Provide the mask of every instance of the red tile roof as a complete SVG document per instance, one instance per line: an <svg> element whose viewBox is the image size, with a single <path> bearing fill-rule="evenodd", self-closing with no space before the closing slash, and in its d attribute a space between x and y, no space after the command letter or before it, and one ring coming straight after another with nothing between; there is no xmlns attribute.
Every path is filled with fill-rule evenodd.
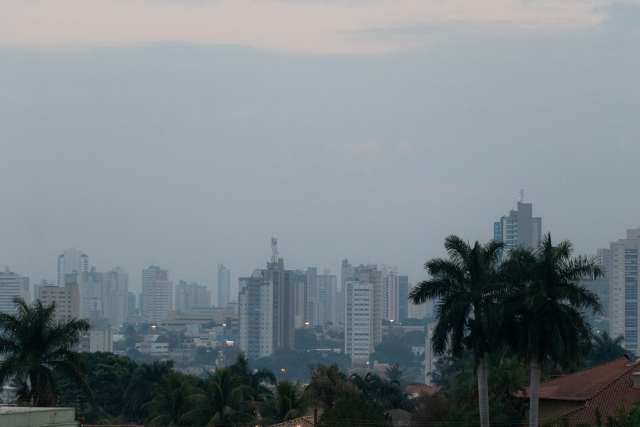
<svg viewBox="0 0 640 427"><path fill-rule="evenodd" d="M640 364L637 362L630 362L626 358L622 358L582 371L565 375L543 383L540 388L540 399L566 400L588 400L625 375L630 372L640 370Z"/></svg>

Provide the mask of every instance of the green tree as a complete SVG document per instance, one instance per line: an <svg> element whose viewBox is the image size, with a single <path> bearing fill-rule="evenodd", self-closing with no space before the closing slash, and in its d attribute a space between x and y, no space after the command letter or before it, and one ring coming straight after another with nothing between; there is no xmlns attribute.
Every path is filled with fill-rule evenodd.
<svg viewBox="0 0 640 427"><path fill-rule="evenodd" d="M80 334L89 329L89 324L81 319L56 324L53 317L55 306L45 306L39 301L29 306L23 299L14 299L16 306L16 314L0 313L0 355L3 359L0 365L0 385L12 377L19 385L18 397L20 401L36 406L53 406L57 403L60 393L57 378L64 378L74 382L90 393L86 385L84 365L77 353L71 350L78 343Z"/></svg>
<svg viewBox="0 0 640 427"><path fill-rule="evenodd" d="M587 357L588 366L594 366L608 362L622 357L629 352L621 345L624 339L622 335L614 339L605 330L602 333L594 334L591 349Z"/></svg>
<svg viewBox="0 0 640 427"><path fill-rule="evenodd" d="M145 404L152 400L154 387L168 374L172 371L173 366L173 362L156 362L149 364L143 364L138 366L133 373L127 386L124 392L124 397L125 401L124 412L127 416L136 421L143 421L148 415Z"/></svg>
<svg viewBox="0 0 640 427"><path fill-rule="evenodd" d="M299 384L288 381L279 381L276 386L275 395L271 398L268 411L275 422L280 422L303 416L307 408L308 402L303 389Z"/></svg>
<svg viewBox="0 0 640 427"><path fill-rule="evenodd" d="M482 427L489 427L488 359L491 351L495 349L496 306L495 295L498 290L498 280L497 267L499 263L499 254L503 244L493 241L483 246L477 241L472 247L457 236L449 236L444 240L449 259L432 259L424 265L431 278L420 283L412 290L410 297L417 305L428 300L437 300L436 317L437 321L432 340L433 349L436 354L443 354L449 349L454 356L459 357L467 350L473 354L478 387L478 402L480 423Z"/></svg>
<svg viewBox="0 0 640 427"><path fill-rule="evenodd" d="M192 407L184 416L183 420L190 425L207 426L217 426L230 425L249 422L254 418L253 408L250 402L252 391L250 387L242 382L241 378L234 374L230 368L224 368L218 370L200 382L198 389L188 397Z"/></svg>
<svg viewBox="0 0 640 427"><path fill-rule="evenodd" d="M593 260L582 257L572 257L572 244L565 240L557 246L553 245L551 235L547 233L541 247L535 250L530 250L523 248L512 251L503 268L503 276L509 287L510 294L501 306L507 308L504 313L506 334L512 347L529 365L530 374L529 389L529 426L535 427L539 426L539 396L542 368L545 362L550 362L566 369L572 367L581 359L582 353L590 344L591 336L589 325L582 314L587 310L597 311L600 307L597 296L579 285L579 280L600 275L600 271Z"/></svg>
<svg viewBox="0 0 640 427"><path fill-rule="evenodd" d="M189 412L191 405L189 398L193 393L193 387L194 379L186 375L175 372L170 372L160 380L160 382L153 387L153 397L151 401L144 405L149 415L144 425L151 427L172 427L189 425L184 422L185 415Z"/></svg>
<svg viewBox="0 0 640 427"><path fill-rule="evenodd" d="M358 393L345 393L340 395L334 406L324 411L317 422L320 427L334 427L338 426L345 427L359 427L363 426L380 427L384 427L388 425L385 417L384 410L374 402L368 400Z"/></svg>

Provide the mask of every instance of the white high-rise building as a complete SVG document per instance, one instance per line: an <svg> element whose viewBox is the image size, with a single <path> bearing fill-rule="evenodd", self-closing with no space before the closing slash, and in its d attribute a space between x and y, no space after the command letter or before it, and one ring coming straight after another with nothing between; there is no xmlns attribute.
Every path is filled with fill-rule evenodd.
<svg viewBox="0 0 640 427"><path fill-rule="evenodd" d="M400 297L399 290L399 277L395 269L391 269L383 268L383 318L386 320L391 320L396 321L400 320L400 315L399 310L400 306L399 297Z"/></svg>
<svg viewBox="0 0 640 427"><path fill-rule="evenodd" d="M357 366L365 365L369 362L369 358L374 348L374 286L372 283L360 281L347 281L345 284L345 353L351 357L352 365Z"/></svg>
<svg viewBox="0 0 640 427"><path fill-rule="evenodd" d="M239 348L245 353L246 357L252 360L269 356L273 353L273 345L274 341L273 332L273 285L271 281L265 278L261 272L256 272L253 276L239 279L239 294L238 298L239 310L240 338Z"/></svg>
<svg viewBox="0 0 640 427"><path fill-rule="evenodd" d="M533 207L531 203L526 203L521 199L517 204L517 209L510 211L508 215L500 218L500 220L494 223L494 240L499 241L504 243L505 250L509 250L519 246L531 248L537 248L542 243L542 221L541 217L532 217Z"/></svg>
<svg viewBox="0 0 640 427"><path fill-rule="evenodd" d="M638 332L640 328L639 303L640 288L639 284L640 278L638 272L640 265L640 228L627 230L626 239L620 239L610 244L610 249L598 251L600 260L603 264L609 288L608 293L609 305L608 309L609 323L609 334L613 337L624 336L623 346L635 354L640 354L640 342L638 338Z"/></svg>
<svg viewBox="0 0 640 427"><path fill-rule="evenodd" d="M28 303L30 302L29 285L29 279L11 271L7 267L4 271L0 271L0 313L14 314L16 311L16 306L14 302L14 298L21 298Z"/></svg>
<svg viewBox="0 0 640 427"><path fill-rule="evenodd" d="M218 264L217 283L217 307L223 308L228 306L230 301L230 287L231 281L230 274L231 276L230 270L222 264Z"/></svg>
<svg viewBox="0 0 640 427"><path fill-rule="evenodd" d="M57 272L58 276L58 285L62 286L66 283L65 279L66 275L73 274L81 275L81 273L88 273L89 269L89 260L87 255L80 251L72 248L64 251L58 258Z"/></svg>
<svg viewBox="0 0 640 427"><path fill-rule="evenodd" d="M167 270L164 270L156 266L151 266L142 271L142 316L150 322L159 322L167 319L173 307L173 284L169 279Z"/></svg>

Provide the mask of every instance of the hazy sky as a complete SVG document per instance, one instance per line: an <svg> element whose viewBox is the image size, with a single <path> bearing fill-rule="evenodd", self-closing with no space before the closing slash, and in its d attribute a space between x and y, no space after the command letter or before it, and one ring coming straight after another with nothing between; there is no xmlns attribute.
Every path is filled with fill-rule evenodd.
<svg viewBox="0 0 640 427"><path fill-rule="evenodd" d="M441 255L443 237L454 232L470 240L491 238L493 221L514 206L521 187L554 237L571 239L580 252L593 252L640 222L640 3L575 0L551 1L299 0L1 0L0 13L0 263L33 278L55 280L56 255L68 246L83 249L100 271L119 265L129 271L133 289L139 288L141 268L154 262L170 270L172 278L214 283L217 263L227 263L235 277L248 274L267 260L271 234L280 238L280 251L288 266L338 269L340 260L394 265L419 281L425 259Z"/></svg>

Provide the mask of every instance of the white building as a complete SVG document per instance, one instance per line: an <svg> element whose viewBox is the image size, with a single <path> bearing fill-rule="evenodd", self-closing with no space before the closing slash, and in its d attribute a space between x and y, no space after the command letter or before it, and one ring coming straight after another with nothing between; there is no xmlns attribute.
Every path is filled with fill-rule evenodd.
<svg viewBox="0 0 640 427"><path fill-rule="evenodd" d="M350 355L352 361L352 365L359 366L367 364L374 347L374 284L362 281L348 281L346 284L345 295L346 299L345 304L345 354Z"/></svg>
<svg viewBox="0 0 640 427"><path fill-rule="evenodd" d="M65 283L65 276L71 274L75 274L88 273L89 269L89 260L87 255L76 249L68 249L59 255L57 268L58 280L58 285L63 286Z"/></svg>
<svg viewBox="0 0 640 427"><path fill-rule="evenodd" d="M142 353L147 354L153 356L166 356L169 351L169 345L167 341L159 340L160 336L155 334L150 335L145 335L142 342L136 344L136 349Z"/></svg>
<svg viewBox="0 0 640 427"><path fill-rule="evenodd" d="M38 287L38 298L44 306L49 306L55 303L54 318L55 322L67 322L80 317L80 299L79 284L67 282L64 286L58 286L51 284L43 284Z"/></svg>
<svg viewBox="0 0 640 427"><path fill-rule="evenodd" d="M217 306L222 308L227 307L230 301L230 296L231 274L230 270L222 264L218 264L217 283Z"/></svg>
<svg viewBox="0 0 640 427"><path fill-rule="evenodd" d="M169 280L167 271L155 266L151 266L142 271L142 314L144 318L153 323L160 322L167 319L173 307L173 283Z"/></svg>
<svg viewBox="0 0 640 427"><path fill-rule="evenodd" d="M239 347L245 353L246 357L252 360L269 356L273 353L273 286L272 282L264 278L260 272L250 277L239 279L239 315L240 337Z"/></svg>
<svg viewBox="0 0 640 427"><path fill-rule="evenodd" d="M396 321L400 319L400 304L399 297L400 299L399 286L399 278L396 270L394 269L383 268L383 319Z"/></svg>
<svg viewBox="0 0 640 427"><path fill-rule="evenodd" d="M506 250L521 246L531 248L537 248L542 243L542 221L541 217L532 217L533 207L531 203L526 203L521 199L517 204L517 209L510 211L508 215L500 218L500 220L494 223L494 240L503 242Z"/></svg>
<svg viewBox="0 0 640 427"><path fill-rule="evenodd" d="M625 239L620 239L610 244L610 249L599 252L600 257L606 265L604 266L609 288L608 294L609 302L608 312L609 318L609 334L613 337L624 336L623 346L635 354L640 354L640 343L638 339L638 331L640 327L639 310L639 294L640 290L638 270L640 265L640 229L629 229Z"/></svg>
<svg viewBox="0 0 640 427"><path fill-rule="evenodd" d="M11 271L7 267L4 271L0 271L0 312L4 313L13 314L16 312L16 306L14 302L14 298L22 298L28 303L30 302L29 287L29 279Z"/></svg>

